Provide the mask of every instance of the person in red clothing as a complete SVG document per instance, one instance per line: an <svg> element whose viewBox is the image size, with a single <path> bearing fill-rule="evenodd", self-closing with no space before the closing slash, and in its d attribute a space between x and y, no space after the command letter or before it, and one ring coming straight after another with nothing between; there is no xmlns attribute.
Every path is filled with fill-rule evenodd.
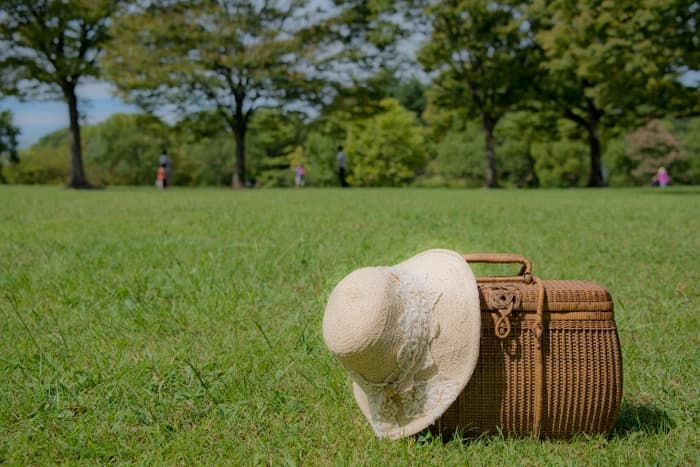
<svg viewBox="0 0 700 467"><path fill-rule="evenodd" d="M163 190L167 188L166 165L167 164L161 164L158 169L157 174L157 178L156 185Z"/></svg>

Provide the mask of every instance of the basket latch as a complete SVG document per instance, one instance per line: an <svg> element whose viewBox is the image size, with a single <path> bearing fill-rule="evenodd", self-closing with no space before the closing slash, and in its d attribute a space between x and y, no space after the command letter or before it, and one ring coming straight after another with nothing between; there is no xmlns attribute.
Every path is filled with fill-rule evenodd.
<svg viewBox="0 0 700 467"><path fill-rule="evenodd" d="M513 310L519 306L520 302L520 297L514 288L504 287L491 287L489 291L488 300L489 308L496 309L499 315L493 315L495 335L500 339L504 339L508 337L511 331L510 316Z"/></svg>

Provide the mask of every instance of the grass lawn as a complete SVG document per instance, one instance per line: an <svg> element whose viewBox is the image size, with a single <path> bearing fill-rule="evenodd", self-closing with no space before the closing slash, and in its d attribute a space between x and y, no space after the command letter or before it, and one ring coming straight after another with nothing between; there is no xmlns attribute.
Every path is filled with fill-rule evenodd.
<svg viewBox="0 0 700 467"><path fill-rule="evenodd" d="M175 189L165 192L143 188L80 192L51 187L0 187L0 463L19 464L134 462L164 464L432 464L698 464L700 453L700 188L508 191L403 189L369 190L268 190L237 192L215 189ZM434 246L466 252L516 252L531 258L536 276L554 279L591 279L609 288L615 302L624 363L624 394L621 415L611 437L581 437L568 441L505 440L498 438L443 441L424 434L397 442L377 441L353 400L348 378L322 342L320 325L327 297L335 284L353 269L371 265L391 265Z"/></svg>

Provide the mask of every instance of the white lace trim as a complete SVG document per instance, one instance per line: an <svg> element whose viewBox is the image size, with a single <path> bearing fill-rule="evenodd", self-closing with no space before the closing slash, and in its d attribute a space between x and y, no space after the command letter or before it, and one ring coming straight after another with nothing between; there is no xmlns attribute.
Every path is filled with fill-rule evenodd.
<svg viewBox="0 0 700 467"><path fill-rule="evenodd" d="M416 380L415 376L418 372L433 367L435 363L429 351L430 343L438 334L438 325L433 318L433 309L441 295L428 290L426 284L426 277L396 268L390 268L390 272L400 281L399 294L404 306L403 311L396 324L405 339L397 354L397 369L382 382L377 383L368 381L356 372L349 370L350 375L366 394L371 416L370 422L377 435L384 436L418 418L430 416L432 421L441 415L440 408L450 402L459 388L457 382L437 374L427 380Z"/></svg>

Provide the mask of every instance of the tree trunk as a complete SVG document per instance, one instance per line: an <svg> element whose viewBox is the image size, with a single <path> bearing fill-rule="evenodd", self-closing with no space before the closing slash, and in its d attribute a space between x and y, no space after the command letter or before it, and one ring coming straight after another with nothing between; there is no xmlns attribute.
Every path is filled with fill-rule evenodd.
<svg viewBox="0 0 700 467"><path fill-rule="evenodd" d="M482 116L484 133L485 133L486 153L486 177L485 186L488 188L498 188L499 186L497 179L496 163L495 158L495 144L494 131L496 123L490 116Z"/></svg>
<svg viewBox="0 0 700 467"><path fill-rule="evenodd" d="M245 162L246 151L245 144L245 139L249 114L243 111L245 98L245 91L239 90L234 92L235 98L235 114L233 119L229 121L233 132L235 136L236 148L236 156L231 185L234 189L244 188L246 183Z"/></svg>
<svg viewBox="0 0 700 467"><path fill-rule="evenodd" d="M236 189L245 188L245 136L246 130L245 125L240 125L240 124L235 127L234 131L236 146L236 155L234 169L232 179L232 188Z"/></svg>
<svg viewBox="0 0 700 467"><path fill-rule="evenodd" d="M66 187L80 189L93 187L86 179L83 166L80 128L77 98L74 85L70 84L63 87L64 97L68 105L70 124L71 144L70 142L71 158L71 172L70 181Z"/></svg>
<svg viewBox="0 0 700 467"><path fill-rule="evenodd" d="M590 172L587 184L588 187L601 187L605 186L602 171L601 143L598 128L599 121L595 118L590 118L588 124L590 160Z"/></svg>

